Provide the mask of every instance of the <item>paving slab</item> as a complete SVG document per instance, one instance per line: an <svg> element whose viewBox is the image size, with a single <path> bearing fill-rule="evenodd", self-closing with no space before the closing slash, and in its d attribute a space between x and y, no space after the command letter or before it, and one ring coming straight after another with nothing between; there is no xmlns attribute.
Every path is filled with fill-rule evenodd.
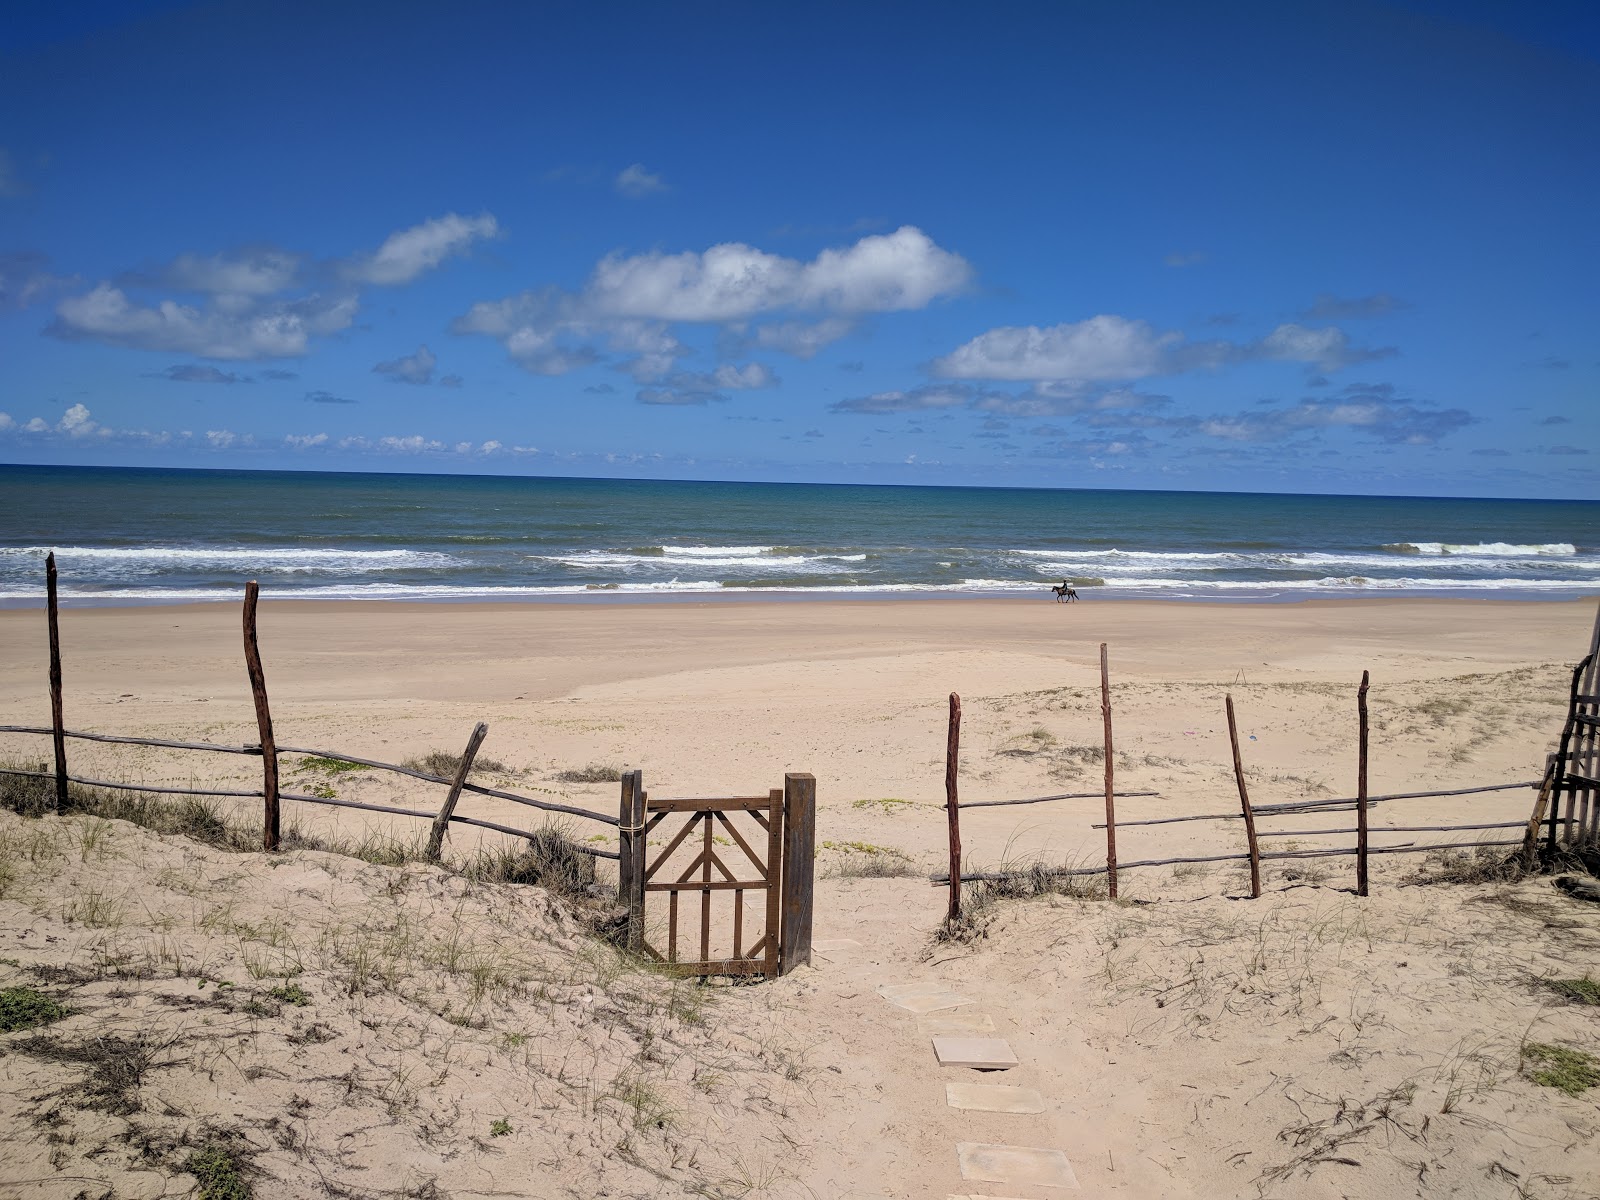
<svg viewBox="0 0 1600 1200"><path fill-rule="evenodd" d="M1004 1070L1019 1066L1019 1061L1007 1040L998 1038L950 1037L937 1036L932 1038L933 1048L940 1065L993 1070Z"/></svg>
<svg viewBox="0 0 1600 1200"><path fill-rule="evenodd" d="M1036 1114L1045 1111L1043 1096L1033 1088L963 1082L946 1082L947 1105L952 1108L1015 1114Z"/></svg>
<svg viewBox="0 0 1600 1200"><path fill-rule="evenodd" d="M966 1036L995 1032L996 1025L991 1015L984 1013L967 1013L950 1012L935 1016L926 1016L920 1026L931 1035L951 1035Z"/></svg>
<svg viewBox="0 0 1600 1200"><path fill-rule="evenodd" d="M1054 1149L973 1143L958 1143L957 1150L962 1178L976 1181L1076 1189L1079 1185L1069 1161L1062 1151Z"/></svg>

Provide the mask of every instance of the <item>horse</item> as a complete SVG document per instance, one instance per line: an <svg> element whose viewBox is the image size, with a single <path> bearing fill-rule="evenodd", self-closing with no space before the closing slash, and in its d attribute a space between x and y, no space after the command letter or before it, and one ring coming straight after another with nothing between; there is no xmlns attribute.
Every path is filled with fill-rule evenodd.
<svg viewBox="0 0 1600 1200"><path fill-rule="evenodd" d="M1078 594L1065 578L1060 586L1052 586L1050 590L1054 593L1058 603L1075 601L1079 599Z"/></svg>

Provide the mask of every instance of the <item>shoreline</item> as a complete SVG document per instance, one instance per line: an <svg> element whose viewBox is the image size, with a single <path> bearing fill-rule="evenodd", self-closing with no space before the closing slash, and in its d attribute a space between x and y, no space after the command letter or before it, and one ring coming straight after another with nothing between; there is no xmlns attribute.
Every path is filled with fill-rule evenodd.
<svg viewBox="0 0 1600 1200"><path fill-rule="evenodd" d="M753 589L662 592L621 592L603 588L576 594L539 595L516 599L488 598L481 595L413 597L275 597L267 588L262 591L262 605L319 606L341 611L364 607L376 612L407 608L466 610L504 610L715 605L719 606L948 604L959 605L1051 602L1048 584L1036 588L982 592L889 590L866 593L819 589ZM1079 602L1113 606L1154 605L1178 607L1264 607L1406 603L1539 605L1580 603L1600 600L1600 590L1542 591L1511 589L1486 595L1421 589L1382 589L1360 594L1334 595L1284 590L1283 594L1151 595L1104 595L1097 589L1081 588ZM184 599L60 596L61 611L196 609L201 611L243 601L243 588L236 594L209 599ZM0 614L42 610L46 598L42 593L34 598L0 598Z"/></svg>

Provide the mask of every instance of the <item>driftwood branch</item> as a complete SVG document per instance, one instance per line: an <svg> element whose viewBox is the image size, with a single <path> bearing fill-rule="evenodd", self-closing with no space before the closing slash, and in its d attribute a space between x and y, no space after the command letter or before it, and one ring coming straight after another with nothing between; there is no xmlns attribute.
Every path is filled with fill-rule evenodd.
<svg viewBox="0 0 1600 1200"><path fill-rule="evenodd" d="M953 921L959 917L961 900L961 844L959 824L958 768L961 703L959 694L952 692L949 697L949 708L945 778L949 851L949 894L947 919Z"/></svg>
<svg viewBox="0 0 1600 1200"><path fill-rule="evenodd" d="M445 835L476 755L488 731L487 724L479 722L472 731L445 799L433 822L426 849L427 860L436 862L440 859Z"/></svg>
<svg viewBox="0 0 1600 1200"><path fill-rule="evenodd" d="M105 743L126 744L173 749L217 752L253 756L260 756L260 746L235 747L209 743L176 741L93 733L63 729L62 736L69 739L80 739ZM49 727L40 727L16 725L0 725L0 733L13 733L50 735L54 731Z"/></svg>
<svg viewBox="0 0 1600 1200"><path fill-rule="evenodd" d="M1296 814L1313 814L1325 812L1353 811L1358 798L1348 798L1254 806L1253 811L1257 817ZM1539 786L1539 781L1530 781L1466 788L1391 794L1368 797L1368 804L1405 799L1456 796L1535 787ZM1120 822L1124 826L1148 826L1197 821L1242 819L1241 813L1193 814L1191 815ZM1118 795L1138 795L1142 793L1121 793ZM1093 828L1103 828L1098 823Z"/></svg>
<svg viewBox="0 0 1600 1200"><path fill-rule="evenodd" d="M48 669L52 719L52 734L55 768L55 808L58 815L68 807L68 786L64 731L64 707L58 612L57 570L53 551L47 555L46 565L47 585L47 614L49 665Z"/></svg>
<svg viewBox="0 0 1600 1200"><path fill-rule="evenodd" d="M251 580L246 585L243 613L243 634L246 663L257 720L263 764L263 848L269 852L278 850L280 838L279 784L277 755L263 670L257 639L257 607L259 592L258 582Z"/></svg>
<svg viewBox="0 0 1600 1200"><path fill-rule="evenodd" d="M1228 695L1225 699L1228 725L1234 771L1246 830L1251 879L1252 898L1260 898L1260 855L1253 814L1249 798L1241 759L1232 697Z"/></svg>
<svg viewBox="0 0 1600 1200"><path fill-rule="evenodd" d="M1102 797L1104 793L1098 791L1090 793L1070 793L1006 800L969 802L961 803L959 807L963 809L996 806L1022 805L1069 799L1097 799ZM1113 793L1116 798L1156 797L1161 794L1156 791L1126 791ZM1159 822L1124 822L1121 824L1146 824ZM1104 828L1104 824L1095 824L1093 828Z"/></svg>
<svg viewBox="0 0 1600 1200"><path fill-rule="evenodd" d="M1107 643L1101 643L1099 649L1101 693L1101 704L1103 723L1104 788L1106 823L1108 897L1116 900L1118 893L1116 846L1116 826L1114 800L1114 768L1113 729L1110 697Z"/></svg>

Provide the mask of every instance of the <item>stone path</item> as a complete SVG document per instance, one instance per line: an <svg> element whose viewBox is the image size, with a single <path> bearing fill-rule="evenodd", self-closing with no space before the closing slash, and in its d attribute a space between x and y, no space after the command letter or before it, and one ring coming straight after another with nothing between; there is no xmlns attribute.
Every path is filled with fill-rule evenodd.
<svg viewBox="0 0 1600 1200"><path fill-rule="evenodd" d="M920 1031L928 1037L935 1065L944 1078L946 1107L954 1112L1000 1114L1016 1122L1018 1139L1024 1139L1049 1107L1043 1095L1034 1088L988 1081L990 1076L1022 1066L1009 1040L998 1036L994 1015L973 1008L979 1002L940 980L901 981L878 983L875 993L888 1003L917 1017ZM962 1141L953 1145L954 1167L965 1183L1024 1189L1023 1195L995 1194L987 1190L949 1195L949 1200L1025 1200L1038 1194L1035 1189L1078 1189L1079 1184L1069 1158L1058 1148ZM846 958L861 946L850 939L814 943L814 948L830 959Z"/></svg>

